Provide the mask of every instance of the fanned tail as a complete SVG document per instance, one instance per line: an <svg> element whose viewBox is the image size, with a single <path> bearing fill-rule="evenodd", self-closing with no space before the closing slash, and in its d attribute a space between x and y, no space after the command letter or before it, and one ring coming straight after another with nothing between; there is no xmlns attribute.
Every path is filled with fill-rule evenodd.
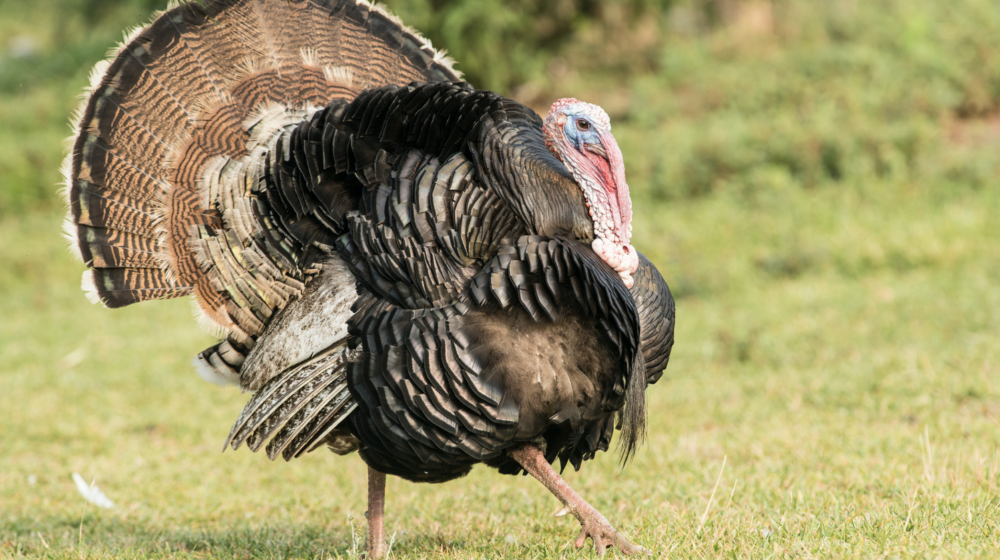
<svg viewBox="0 0 1000 560"><path fill-rule="evenodd" d="M297 264L272 271L284 286L262 286L256 271L268 264L241 261L241 246L261 231L229 231L241 224L256 230L267 226L241 215L232 220L206 195L205 178L221 171L212 167L223 159L238 160L252 149L251 127L276 106L305 114L338 98L352 99L363 89L391 84L459 80L449 60L392 16L362 0L209 0L178 5L160 13L150 25L136 30L94 70L64 168L69 213L65 231L87 267L82 284L91 300L111 307L194 294L204 321L220 335L247 330L245 323L262 329L233 298L260 305L253 292L273 311L300 291L305 273ZM234 241L227 253L238 266L225 283L207 273L209 262L198 239L221 236ZM265 308L257 316L271 316Z"/></svg>

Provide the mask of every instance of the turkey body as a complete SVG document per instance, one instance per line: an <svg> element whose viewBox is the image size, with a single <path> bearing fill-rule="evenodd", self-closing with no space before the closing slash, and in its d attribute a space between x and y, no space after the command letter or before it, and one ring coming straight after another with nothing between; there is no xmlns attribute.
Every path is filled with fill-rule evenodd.
<svg viewBox="0 0 1000 560"><path fill-rule="evenodd" d="M363 407L349 419L354 434L365 443L360 452L367 462L378 470L415 481L440 482L466 474L476 462L485 462L507 473L519 473L522 467L501 452L520 442L537 442L553 456L571 457L576 464L609 444L614 414L601 407L608 380L614 376L615 354L591 321L570 314L554 325L537 325L525 312L499 313L494 310L477 310L462 316L461 328L437 344L456 346L453 367L462 368L462 362L488 364L478 374L488 382L478 394L471 390L472 384L462 380L470 389L452 390L449 384L449 367L443 363L439 388L430 377L422 388L417 385L422 374L386 369L372 371L359 364L350 388ZM403 343L396 352L402 360L414 359ZM462 348L452 340L460 337L469 346ZM415 414L426 410L426 422ZM440 408L435 408L432 399L440 401ZM397 435L382 436L382 430ZM414 401L412 410L406 400ZM394 426L403 428L393 433Z"/></svg>
<svg viewBox="0 0 1000 560"><path fill-rule="evenodd" d="M297 126L271 150L282 156L255 180L261 214L277 216L278 229L298 247L333 247L316 258L343 258L357 283L359 296L348 321L349 343L358 350L346 366L346 384L358 408L344 419L366 462L378 471L417 481L441 482L466 474L474 463L485 462L513 474L522 469L503 452L518 443L537 442L549 458L578 465L607 447L614 431L614 417L625 405L628 383L644 391L646 374L641 353L639 316L630 292L588 246L593 236L582 193L540 141L541 120L529 109L493 93L476 91L462 83L389 87L365 92L349 103L339 99ZM517 141L504 140L504 130L518 130ZM294 214L299 218L282 225L281 216ZM545 171L531 175L519 170L535 167ZM494 151L496 160L485 162L482 154Z"/></svg>
<svg viewBox="0 0 1000 560"><path fill-rule="evenodd" d="M607 447L619 429L626 458L642 437L645 390L665 369L673 342L674 306L669 290L654 266L642 256L632 268L593 250L603 239L603 204L580 185L588 184L531 109L491 92L474 90L429 43L380 10L355 0L220 0L174 7L125 42L112 59L96 68L66 168L69 217L65 230L88 268L83 283L90 299L110 307L193 294L203 323L223 339L194 360L201 376L254 393L226 440L290 460L325 445L341 455L357 450L372 470L422 482L443 482L463 475L479 462L513 475L529 467L512 449L537 448L546 461L579 466ZM567 112L580 153L595 160L612 196L621 158L600 110L583 125ZM617 196L629 199L622 171ZM620 231L630 232L630 202ZM588 136L591 120L604 137ZM621 251L634 259L626 236Z"/></svg>

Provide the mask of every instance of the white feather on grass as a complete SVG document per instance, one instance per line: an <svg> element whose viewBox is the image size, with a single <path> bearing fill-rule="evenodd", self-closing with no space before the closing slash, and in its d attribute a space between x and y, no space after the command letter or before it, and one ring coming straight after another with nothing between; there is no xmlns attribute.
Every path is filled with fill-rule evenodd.
<svg viewBox="0 0 1000 560"><path fill-rule="evenodd" d="M86 348L82 347L79 347L62 358L59 363L60 367L66 370L72 369L83 362L87 356Z"/></svg>
<svg viewBox="0 0 1000 560"><path fill-rule="evenodd" d="M99 507L110 509L114 508L114 503L92 482L89 486L79 473L73 472L72 477L80 494L89 502Z"/></svg>

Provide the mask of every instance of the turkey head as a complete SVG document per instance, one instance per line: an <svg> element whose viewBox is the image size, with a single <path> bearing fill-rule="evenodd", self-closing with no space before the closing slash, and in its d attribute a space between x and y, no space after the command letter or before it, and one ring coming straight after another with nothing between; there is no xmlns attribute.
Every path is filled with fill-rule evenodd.
<svg viewBox="0 0 1000 560"><path fill-rule="evenodd" d="M592 243L593 250L618 273L627 287L632 288L634 282L632 276L638 268L638 254L630 242L632 230L631 224L632 212L628 186L626 182L621 150L611 132L610 119L602 107L570 98L555 101L545 118L544 132L546 147L566 166L584 193L593 225L595 238Z"/></svg>

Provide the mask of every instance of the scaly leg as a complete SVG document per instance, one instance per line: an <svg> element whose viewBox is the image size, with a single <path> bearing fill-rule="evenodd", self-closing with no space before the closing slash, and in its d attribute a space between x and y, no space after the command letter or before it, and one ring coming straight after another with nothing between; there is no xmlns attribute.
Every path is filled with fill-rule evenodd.
<svg viewBox="0 0 1000 560"><path fill-rule="evenodd" d="M625 555L638 555L647 550L631 543L612 526L605 517L573 490L545 459L541 451L536 446L526 445L510 452L511 456L529 473L539 481L562 502L573 515L581 522L582 529L574 544L578 549L583 547L588 537L592 539L598 555L603 556L607 546L614 546Z"/></svg>
<svg viewBox="0 0 1000 560"><path fill-rule="evenodd" d="M386 475L369 467L368 472L368 508L366 515L368 522L366 545L367 552L366 560L380 560L387 553L384 528L384 512Z"/></svg>

